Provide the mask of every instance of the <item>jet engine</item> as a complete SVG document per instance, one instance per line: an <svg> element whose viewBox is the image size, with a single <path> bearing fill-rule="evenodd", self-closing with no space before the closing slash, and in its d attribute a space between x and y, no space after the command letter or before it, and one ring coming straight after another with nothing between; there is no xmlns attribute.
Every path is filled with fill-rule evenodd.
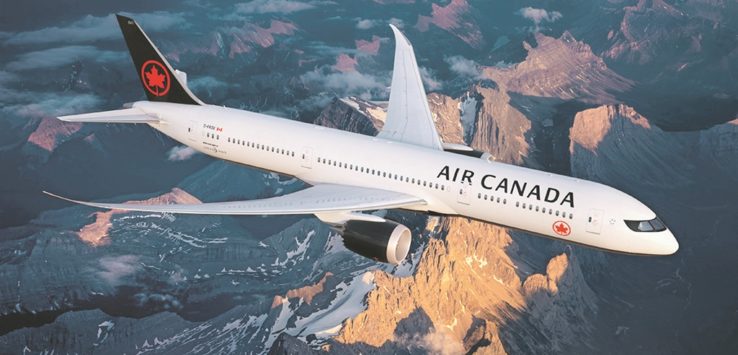
<svg viewBox="0 0 738 355"><path fill-rule="evenodd" d="M411 231L404 225L391 221L379 222L357 221L349 221L343 225L341 232L346 248L362 256L375 260L396 265L403 261L408 254L412 238Z"/></svg>

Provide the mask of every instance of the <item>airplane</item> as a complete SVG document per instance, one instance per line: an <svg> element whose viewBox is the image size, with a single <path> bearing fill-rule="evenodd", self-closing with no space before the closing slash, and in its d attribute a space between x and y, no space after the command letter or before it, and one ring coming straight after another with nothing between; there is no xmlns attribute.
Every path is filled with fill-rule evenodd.
<svg viewBox="0 0 738 355"><path fill-rule="evenodd" d="M672 255L680 246L671 232L652 210L633 197L603 184L498 162L489 155L464 145L446 143L439 137L431 114L411 43L395 26L390 25L396 44L390 95L385 124L377 136L373 137L247 111L205 104L188 89L186 73L174 69L133 19L117 14L117 19L147 98L116 110L57 117L66 122L146 124L179 142L212 157L297 178L307 183L309 187L286 195L256 200L190 204L170 204L154 205L76 201L43 191L49 195L75 203L103 209L168 213L218 215L313 215L339 232L349 250L377 261L397 265L403 262L409 251L412 234L407 226L372 213L379 210L398 209L417 211L433 215L465 217L568 242L614 252L643 255Z"/></svg>

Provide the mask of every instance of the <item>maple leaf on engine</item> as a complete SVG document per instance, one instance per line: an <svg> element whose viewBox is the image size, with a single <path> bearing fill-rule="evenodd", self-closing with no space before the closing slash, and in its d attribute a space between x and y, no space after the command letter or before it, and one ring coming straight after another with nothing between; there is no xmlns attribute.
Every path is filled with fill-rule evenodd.
<svg viewBox="0 0 738 355"><path fill-rule="evenodd" d="M164 90L165 86L164 82L165 76L156 69L153 65L148 72L145 72L146 78L148 82L147 85L150 87L158 87Z"/></svg>

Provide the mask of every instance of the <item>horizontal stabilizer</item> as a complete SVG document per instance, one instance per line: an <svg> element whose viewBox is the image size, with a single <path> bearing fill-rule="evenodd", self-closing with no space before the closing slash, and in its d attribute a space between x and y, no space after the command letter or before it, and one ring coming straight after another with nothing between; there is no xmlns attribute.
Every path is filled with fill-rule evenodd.
<svg viewBox="0 0 738 355"><path fill-rule="evenodd" d="M83 114L63 116L57 118L63 121L70 122L101 123L158 123L160 120L156 117L146 113L137 108L124 109L98 112Z"/></svg>
<svg viewBox="0 0 738 355"><path fill-rule="evenodd" d="M324 184L310 187L287 195L257 200L221 202L194 204L176 204L154 205L127 203L100 203L79 201L66 198L44 191L45 194L71 202L97 208L149 212L212 215L290 215L331 213L376 210L426 204L424 200L410 195L384 190L340 185Z"/></svg>

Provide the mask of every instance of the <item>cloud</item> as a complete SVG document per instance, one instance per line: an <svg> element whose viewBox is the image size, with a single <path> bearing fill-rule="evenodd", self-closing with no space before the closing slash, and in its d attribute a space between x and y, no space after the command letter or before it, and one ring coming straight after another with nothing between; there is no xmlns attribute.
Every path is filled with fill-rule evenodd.
<svg viewBox="0 0 738 355"><path fill-rule="evenodd" d="M431 328L429 333L424 335L419 334L415 334L411 336L403 335L397 338L397 344L409 349L422 349L425 353L442 355L451 354L462 354L466 352L462 343L447 331Z"/></svg>
<svg viewBox="0 0 738 355"><path fill-rule="evenodd" d="M175 310L179 310L183 307L181 303L176 297L169 294L151 293L139 293L134 296L137 306L144 308L150 309Z"/></svg>
<svg viewBox="0 0 738 355"><path fill-rule="evenodd" d="M58 116L89 111L102 105L102 99L96 95L68 93L64 94L52 93L22 92L9 89L4 90L0 89L0 99L4 104L0 112L22 117L35 118L39 118L53 116Z"/></svg>
<svg viewBox="0 0 738 355"><path fill-rule="evenodd" d="M18 75L10 72L0 70L0 84L18 81L19 79Z"/></svg>
<svg viewBox="0 0 738 355"><path fill-rule="evenodd" d="M481 71L479 65L473 61L457 55L444 58L444 61L449 64L450 70L458 76L474 78L475 79L481 77Z"/></svg>
<svg viewBox="0 0 738 355"><path fill-rule="evenodd" d="M168 161L182 161L187 160L194 156L197 152L193 148L186 146L174 146L168 153Z"/></svg>
<svg viewBox="0 0 738 355"><path fill-rule="evenodd" d="M376 90L382 90L386 89L387 85L379 81L377 77L356 71L333 73L325 73L326 70L316 69L301 76L302 80L307 84L312 86L316 86L323 89L336 92L339 96L343 96Z"/></svg>
<svg viewBox="0 0 738 355"><path fill-rule="evenodd" d="M403 29L405 26L404 22L402 19L396 18L391 18L389 21L389 23L394 25L399 29Z"/></svg>
<svg viewBox="0 0 738 355"><path fill-rule="evenodd" d="M556 21L562 18L562 14L557 11L552 11L550 12L544 9L535 8L531 7L525 7L518 10L517 14L521 16L534 22L536 31L538 30L539 26L542 22L547 22L551 23Z"/></svg>
<svg viewBox="0 0 738 355"><path fill-rule="evenodd" d="M370 29L374 27L378 24L379 21L375 20L365 19L357 19L356 28L362 30L366 30Z"/></svg>
<svg viewBox="0 0 738 355"><path fill-rule="evenodd" d="M111 286L117 286L123 284L125 279L133 275L142 269L142 268L139 262L139 257L134 255L124 255L120 256L109 256L103 257L98 261L101 268L96 274Z"/></svg>
<svg viewBox="0 0 738 355"><path fill-rule="evenodd" d="M442 88L442 83L436 78L434 73L430 70L425 67L419 67L419 71L426 90L428 92L438 90Z"/></svg>
<svg viewBox="0 0 738 355"><path fill-rule="evenodd" d="M13 71L53 68L72 64L81 60L94 60L98 62L103 62L120 61L126 58L126 54L122 52L102 50L92 46L74 45L41 50L27 53L18 56L16 60L7 64L6 68Z"/></svg>
<svg viewBox="0 0 738 355"><path fill-rule="evenodd" d="M110 15L99 17L88 15L65 26L54 26L32 31L18 32L3 42L8 45L15 45L61 43L87 43L100 40L117 39L122 39L119 27L114 15ZM182 25L186 23L182 14L175 14L159 11L159 12L136 14L125 14L135 19L147 32L155 32Z"/></svg>
<svg viewBox="0 0 738 355"><path fill-rule="evenodd" d="M193 92L199 96L206 96L212 99L222 100L226 98L230 86L239 86L237 85L232 85L211 76L203 76L188 81L187 85Z"/></svg>
<svg viewBox="0 0 738 355"><path fill-rule="evenodd" d="M287 0L254 0L249 2L237 4L236 7L236 11L243 14L257 14L276 13L287 14L312 9L321 4L326 2L302 2Z"/></svg>
<svg viewBox="0 0 738 355"><path fill-rule="evenodd" d="M335 97L356 96L366 100L387 97L388 91L388 86L386 81L381 79L376 76L365 74L357 71L343 72L333 72L330 66L325 66L306 73L300 77L303 82L314 94L298 103L299 110L306 110L319 109L325 107Z"/></svg>

